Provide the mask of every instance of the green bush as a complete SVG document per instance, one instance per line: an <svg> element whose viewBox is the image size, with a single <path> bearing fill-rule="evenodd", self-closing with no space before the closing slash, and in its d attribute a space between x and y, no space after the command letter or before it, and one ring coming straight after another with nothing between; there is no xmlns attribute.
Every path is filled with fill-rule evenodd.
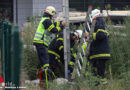
<svg viewBox="0 0 130 90"><path fill-rule="evenodd" d="M39 62L37 55L37 53L32 47L28 46L27 47L23 49L23 60L22 65L30 80L31 79L32 80L38 78L38 69L40 65Z"/></svg>
<svg viewBox="0 0 130 90"><path fill-rule="evenodd" d="M127 18L124 24L123 23L124 28L120 29L119 27L118 29L116 28L110 29L112 33L111 34L110 40L111 54L112 58L109 62L109 66L110 64L112 68L112 71L113 75L118 76L122 73L125 72L127 72L130 68L130 56L129 58L130 52L130 38L129 40L130 36L130 29L129 31L130 25L130 21L129 23L130 18Z"/></svg>
<svg viewBox="0 0 130 90"><path fill-rule="evenodd" d="M22 66L24 70L27 74L29 78L30 79L32 80L37 78L38 76L38 71L40 66L39 61L35 47L33 45L33 39L37 26L38 23L33 21L31 22L29 22L24 25L24 29L23 40L24 45L23 50Z"/></svg>

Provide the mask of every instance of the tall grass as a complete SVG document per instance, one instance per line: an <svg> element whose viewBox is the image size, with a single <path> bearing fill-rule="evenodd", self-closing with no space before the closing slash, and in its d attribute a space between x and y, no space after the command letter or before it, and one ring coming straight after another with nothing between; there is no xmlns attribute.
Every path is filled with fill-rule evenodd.
<svg viewBox="0 0 130 90"><path fill-rule="evenodd" d="M37 20L33 20L30 22L25 23L24 28L23 39L24 45L23 49L23 53L22 66L24 70L27 74L29 78L30 79L32 80L38 78L38 69L40 66L36 50L34 46L33 47L33 42L34 34L35 34L38 23L38 22Z"/></svg>
<svg viewBox="0 0 130 90"><path fill-rule="evenodd" d="M127 18L123 25L125 27L120 29L121 28L116 29L118 28L114 28L110 29L112 33L111 34L110 40L111 54L112 58L109 62L109 65L111 65L112 72L115 77L119 76L120 75L125 72L128 72L130 68L130 44L129 46L130 42L130 29L129 31L130 25L130 21L129 23L130 18Z"/></svg>
<svg viewBox="0 0 130 90"><path fill-rule="evenodd" d="M112 28L112 27L109 29L111 33L110 40L111 54L112 58L108 63L107 75L113 82L118 81L116 82L120 85L118 86L124 88L120 90L128 90L130 89L129 84L130 86L130 18L128 18L130 17L126 18L124 23L123 24L124 27L122 28Z"/></svg>

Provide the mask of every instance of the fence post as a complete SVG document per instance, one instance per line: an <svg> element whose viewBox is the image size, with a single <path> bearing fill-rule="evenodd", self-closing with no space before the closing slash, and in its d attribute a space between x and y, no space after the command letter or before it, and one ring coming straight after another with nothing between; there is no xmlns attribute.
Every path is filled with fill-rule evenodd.
<svg viewBox="0 0 130 90"><path fill-rule="evenodd" d="M69 24L69 0L63 0L63 11L65 16L64 17L67 24L64 30L64 58L65 62L64 60L65 64L65 66L64 64L65 68L65 78L68 79L68 63L70 60L70 37Z"/></svg>
<svg viewBox="0 0 130 90"><path fill-rule="evenodd" d="M8 26L8 38L7 36L8 42L8 75L9 79L8 79L10 83L11 81L11 67L12 67L11 63L12 59L11 56L12 50L11 52L12 48L11 50L12 45L12 41L11 43L12 37L12 32L11 34L12 30L12 25L10 23Z"/></svg>
<svg viewBox="0 0 130 90"><path fill-rule="evenodd" d="M0 20L0 70L1 68L0 73L1 76L2 72L2 45L3 35L2 37L3 33L2 35L3 22L4 21Z"/></svg>
<svg viewBox="0 0 130 90"><path fill-rule="evenodd" d="M6 82L5 70L6 72L5 66L6 60L5 62L6 57L4 56L6 55L5 52L6 54L5 50L6 46L5 45L6 41L5 43L6 39L5 41L5 33L6 29L5 25L6 27L5 23L6 24L3 20L2 27L2 67L3 77Z"/></svg>
<svg viewBox="0 0 130 90"><path fill-rule="evenodd" d="M2 48L2 20L0 20L0 48Z"/></svg>
<svg viewBox="0 0 130 90"><path fill-rule="evenodd" d="M1 49L0 54L1 54L0 56L2 64L2 70L3 74L2 72L4 78L4 82L5 82L7 87L10 86L10 83L12 87L15 87L17 88L15 90L16 90L20 89L18 88L17 87L19 87L20 73L21 57L21 48L22 44L20 38L19 29L18 31L18 26L16 26L14 27L13 36L11 33L12 29L11 31L12 27L11 24L10 24L6 21L4 21L0 20L0 51ZM13 90L11 89L7 88L9 89L4 89L7 90Z"/></svg>
<svg viewBox="0 0 130 90"><path fill-rule="evenodd" d="M22 47L21 49L22 45L20 38L18 25L17 27L16 25L14 28L14 31L12 41L12 47L13 51L12 56L12 69L11 67L12 71L12 76L11 74L12 78L11 78L13 85L14 83L16 87L19 87L20 82L19 84L20 76L20 71L21 59L21 55ZM16 89L18 90L18 88Z"/></svg>
<svg viewBox="0 0 130 90"><path fill-rule="evenodd" d="M3 29L4 33L4 47L6 48L3 49L5 53L3 57L5 57L4 61L5 63L4 67L2 68L5 68L4 74L5 72L5 79L4 79L6 83L10 83L11 81L11 25L6 21L4 21L3 25L4 23L4 31Z"/></svg>

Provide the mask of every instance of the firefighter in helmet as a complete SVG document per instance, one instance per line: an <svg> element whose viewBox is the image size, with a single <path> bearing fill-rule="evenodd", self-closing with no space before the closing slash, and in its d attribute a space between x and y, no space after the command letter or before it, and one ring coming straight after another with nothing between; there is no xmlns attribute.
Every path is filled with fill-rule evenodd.
<svg viewBox="0 0 130 90"><path fill-rule="evenodd" d="M48 61L47 56L47 52L46 47L47 49L50 42L50 34L59 32L59 31L63 30L64 26L65 26L65 22L57 22L55 23L59 25L55 25L51 20L52 18L56 13L56 9L52 6L48 6L45 11L43 16L39 24L34 37L33 43L36 47L40 61L41 61L42 69L45 69L43 68L48 67L48 64L46 64Z"/></svg>
<svg viewBox="0 0 130 90"><path fill-rule="evenodd" d="M90 62L92 65L92 69L95 75L101 78L100 80L102 81L99 83L106 84L107 82L107 81L105 77L105 70L106 66L105 66L107 59L108 61L111 57L110 53L109 40L109 32L108 32L103 18L100 12L100 10L96 9L94 9L91 14L92 18L92 20L96 20L96 24L95 24L93 36L93 40L90 46L90 51L89 58Z"/></svg>
<svg viewBox="0 0 130 90"><path fill-rule="evenodd" d="M49 66L48 61L48 54L47 50L48 46L50 43L52 33L56 33L62 31L64 27L65 25L66 27L66 23L63 21L61 21L53 23L52 18L56 13L56 9L52 6L47 6L42 18L41 17L41 21L40 21L35 34L34 38L33 43L36 47L37 52L41 63L41 68L42 70L47 69L48 69Z"/></svg>
<svg viewBox="0 0 130 90"><path fill-rule="evenodd" d="M54 72L56 77L64 77L64 43L63 38L63 34L62 32L58 34L55 39L53 39L49 46L48 50L49 60L50 67L53 72ZM71 32L70 35L70 44L71 52L70 50L71 54L71 59L69 63L69 65L73 65L72 66L74 65L74 61L76 60L74 60L76 56L74 55L76 54L72 54L73 47L78 40L79 40L80 34L81 33L79 33L75 31L76 32ZM69 68L70 69L71 69L71 67ZM71 71L73 70L71 70L69 70Z"/></svg>

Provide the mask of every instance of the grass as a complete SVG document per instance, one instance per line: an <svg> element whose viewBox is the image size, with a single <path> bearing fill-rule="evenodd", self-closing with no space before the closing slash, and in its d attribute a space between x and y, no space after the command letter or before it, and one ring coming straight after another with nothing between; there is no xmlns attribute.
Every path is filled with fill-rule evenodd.
<svg viewBox="0 0 130 90"><path fill-rule="evenodd" d="M129 90L130 89L128 84L127 88L125 84L125 86L123 85L122 85L121 81L117 79L112 79L114 80L109 80L109 83L106 85L93 86L89 86L87 81L82 81L79 85L79 83L74 84L76 85L67 84L59 85L55 82L51 82L49 85L51 86L47 89L50 90ZM24 87L26 87L26 90L44 90L44 89L39 87L39 85L36 85L28 84Z"/></svg>

